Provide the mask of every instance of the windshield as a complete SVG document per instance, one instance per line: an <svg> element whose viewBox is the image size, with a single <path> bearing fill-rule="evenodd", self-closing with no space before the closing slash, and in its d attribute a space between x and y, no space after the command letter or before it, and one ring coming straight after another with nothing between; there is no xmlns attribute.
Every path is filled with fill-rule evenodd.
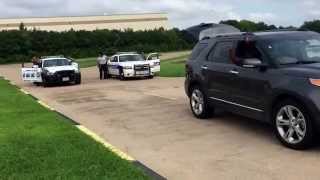
<svg viewBox="0 0 320 180"><path fill-rule="evenodd" d="M135 55L123 55L119 56L119 62L123 62L134 61L144 61L144 59L142 55L138 55L139 54Z"/></svg>
<svg viewBox="0 0 320 180"><path fill-rule="evenodd" d="M278 64L282 65L295 64L302 64L315 63L320 62L320 36L312 36L308 36L288 37L283 37L275 39L269 39L263 40L261 44L263 49L270 57L273 60Z"/></svg>
<svg viewBox="0 0 320 180"><path fill-rule="evenodd" d="M43 67L49 67L62 66L66 66L70 65L70 61L67 59L52 59L48 60L45 60L43 64Z"/></svg>

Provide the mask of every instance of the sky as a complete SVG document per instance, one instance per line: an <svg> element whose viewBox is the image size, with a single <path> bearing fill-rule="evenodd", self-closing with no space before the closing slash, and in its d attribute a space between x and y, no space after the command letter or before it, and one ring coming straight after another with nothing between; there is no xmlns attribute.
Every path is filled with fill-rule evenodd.
<svg viewBox="0 0 320 180"><path fill-rule="evenodd" d="M168 13L169 20L171 27L186 28L204 22L211 22L215 23L221 20L234 19L238 20L243 19L251 20L256 22L261 21L271 24L287 26L291 25L296 26L300 26L304 21L309 20L320 19L320 0L0 0L0 18L31 17L66 16L115 14L139 13L158 12L164 12Z"/></svg>

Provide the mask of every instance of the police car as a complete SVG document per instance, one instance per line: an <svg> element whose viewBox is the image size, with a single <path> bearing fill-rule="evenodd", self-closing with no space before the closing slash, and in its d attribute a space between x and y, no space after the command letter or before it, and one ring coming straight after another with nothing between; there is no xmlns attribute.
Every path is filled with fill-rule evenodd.
<svg viewBox="0 0 320 180"><path fill-rule="evenodd" d="M124 79L132 77L146 77L153 78L156 74L156 73L160 72L160 59L158 54L157 53L153 53L151 54L145 59L143 55L133 52L121 52L123 53L118 53L114 55L109 59L108 64L108 74L112 76L116 76L123 80Z"/></svg>
<svg viewBox="0 0 320 180"><path fill-rule="evenodd" d="M31 82L38 85L42 84L45 87L51 84L56 83L68 83L81 84L81 74L80 69L78 63L75 62L71 59L65 58L61 56L55 56L51 57L42 57L37 65L33 65L33 67L31 68L22 68L22 79L25 81Z"/></svg>

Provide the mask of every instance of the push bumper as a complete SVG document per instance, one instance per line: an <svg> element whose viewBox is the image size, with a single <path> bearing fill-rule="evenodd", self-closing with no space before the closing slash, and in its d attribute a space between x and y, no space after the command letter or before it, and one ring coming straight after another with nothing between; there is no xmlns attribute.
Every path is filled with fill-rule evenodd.
<svg viewBox="0 0 320 180"><path fill-rule="evenodd" d="M153 74L150 70L144 71L136 71L132 69L125 69L124 71L123 69L124 77L145 77L152 76Z"/></svg>
<svg viewBox="0 0 320 180"><path fill-rule="evenodd" d="M62 75L58 73L53 74L55 75L44 75L43 77L46 82L51 83L64 83L73 82L78 78L80 77L80 73L71 73L67 75Z"/></svg>

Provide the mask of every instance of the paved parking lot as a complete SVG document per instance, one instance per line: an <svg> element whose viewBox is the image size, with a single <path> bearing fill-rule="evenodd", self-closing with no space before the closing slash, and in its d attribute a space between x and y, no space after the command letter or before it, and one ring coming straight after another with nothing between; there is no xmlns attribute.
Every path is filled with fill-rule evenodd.
<svg viewBox="0 0 320 180"><path fill-rule="evenodd" d="M71 86L44 88L25 83L20 80L20 70L18 65L0 66L0 75L5 76L37 97L95 132L106 140L158 172L169 179L186 180L202 179L200 180L226 179L319 179L320 155L320 147L307 151L295 151L283 148L272 135L269 127L248 119L226 113L221 114L209 120L198 120L194 118L189 110L188 101L184 94L183 85L184 78L157 78L150 80L139 80L121 81L113 79L102 81L98 80L95 68L82 69L83 84L79 86Z"/></svg>

